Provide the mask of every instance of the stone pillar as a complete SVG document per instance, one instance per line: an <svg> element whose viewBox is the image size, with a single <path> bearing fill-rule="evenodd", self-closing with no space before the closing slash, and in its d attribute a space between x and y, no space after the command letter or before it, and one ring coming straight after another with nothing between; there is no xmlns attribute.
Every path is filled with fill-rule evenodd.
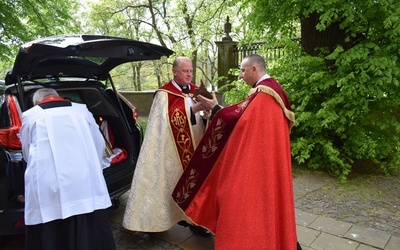
<svg viewBox="0 0 400 250"><path fill-rule="evenodd" d="M228 74L229 69L234 68L236 63L237 58L235 59L234 49L235 49L238 43L239 42L232 41L232 39L229 34L231 30L231 25L229 22L229 17L227 17L227 21L224 26L224 29L226 36L222 38L222 41L219 41L215 42L218 48L218 75L219 77L223 76L227 78L227 80L231 81L234 80L234 77ZM222 86L222 85L226 84L226 79L219 82L218 83L218 87Z"/></svg>

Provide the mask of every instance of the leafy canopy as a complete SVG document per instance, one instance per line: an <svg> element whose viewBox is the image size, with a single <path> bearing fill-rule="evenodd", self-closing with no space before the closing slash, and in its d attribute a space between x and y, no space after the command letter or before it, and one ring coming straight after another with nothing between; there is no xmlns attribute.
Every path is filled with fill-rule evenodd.
<svg viewBox="0 0 400 250"><path fill-rule="evenodd" d="M400 49L400 2L396 0L355 0L351 1L337 0L318 1L292 0L283 1L275 0L254 0L245 2L246 6L262 11L254 11L248 18L254 29L251 35L258 34L257 40L265 40L269 44L279 44L285 47L286 55L276 61L268 61L269 67L268 72L282 84L290 99L296 115L296 125L292 131L292 153L297 164L303 164L312 169L325 169L344 181L354 166L360 162L373 164L388 174L399 170L400 158L399 150L400 146L400 98L399 91L400 67L399 55ZM301 43L293 41L293 37L301 37ZM343 34L343 36L332 36L332 34ZM305 51L305 46L313 49Z"/></svg>
<svg viewBox="0 0 400 250"><path fill-rule="evenodd" d="M77 18L72 18L77 9L77 4L75 0L68 1L50 0L38 0L34 1L18 0L2 0L0 3L0 52L2 56L0 64L0 77L4 77L6 70L11 66L20 45L40 37L76 32L79 28Z"/></svg>

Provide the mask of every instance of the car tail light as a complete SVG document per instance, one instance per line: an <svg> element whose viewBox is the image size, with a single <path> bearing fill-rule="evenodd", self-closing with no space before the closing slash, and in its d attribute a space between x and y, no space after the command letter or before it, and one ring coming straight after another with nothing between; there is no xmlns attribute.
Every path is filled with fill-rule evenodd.
<svg viewBox="0 0 400 250"><path fill-rule="evenodd" d="M19 220L15 223L14 228L20 227L24 227L25 226L24 219L21 219Z"/></svg>
<svg viewBox="0 0 400 250"><path fill-rule="evenodd" d="M20 140L18 136L21 125L21 111L16 97L12 95L6 95L7 104L10 121L10 127L0 129L0 145L7 148L20 149L21 149L21 144Z"/></svg>
<svg viewBox="0 0 400 250"><path fill-rule="evenodd" d="M135 107L134 106L133 113L133 118L135 121L136 123L138 121L138 117L139 117L137 108Z"/></svg>

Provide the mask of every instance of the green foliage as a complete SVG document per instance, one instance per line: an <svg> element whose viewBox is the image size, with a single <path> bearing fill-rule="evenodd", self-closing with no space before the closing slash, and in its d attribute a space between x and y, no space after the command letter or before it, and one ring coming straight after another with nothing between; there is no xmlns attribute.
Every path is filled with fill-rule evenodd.
<svg viewBox="0 0 400 250"><path fill-rule="evenodd" d="M302 164L313 169L323 169L339 177L341 181L345 181L355 163L362 161L372 162L387 174L399 171L400 159L399 149L400 145L400 97L398 93L400 76L400 62L398 57L400 50L400 2L391 0L381 1L341 1L337 0L323 1L259 1L250 2L259 8L264 5L271 7L268 12L256 11L252 19L258 28L267 25L274 37L285 42L286 55L273 64L268 72L280 82L289 96L296 115L296 124L291 133L292 145L292 154L297 164ZM340 21L340 28L347 31L348 37L362 37L351 47L346 49L338 44L333 50L326 50L319 56L308 56L298 43L290 41L285 34L294 35L299 28L295 23L313 11L320 13L320 21L316 28L323 31L332 23Z"/></svg>
<svg viewBox="0 0 400 250"><path fill-rule="evenodd" d="M244 83L245 82L241 79L240 79L229 82L229 81L219 89L219 92L225 93L224 94L225 103L230 104L234 104L239 102L245 99L249 95L247 95L250 89L250 86ZM232 69L228 72L233 76L239 77L240 73L240 69Z"/></svg>
<svg viewBox="0 0 400 250"><path fill-rule="evenodd" d="M215 64L217 53L215 42L222 38L224 25L227 15L231 16L237 13L235 6L226 5L232 0L207 0L181 1L139 0L135 1L127 0L99 0L91 5L87 17L88 30L100 32L105 35L118 35L142 41L156 43L174 50L175 54L160 65L162 69L161 83L166 83L166 77L171 77L171 65L174 57L184 55L193 59L195 72L193 80L198 83L202 80L207 87L218 72ZM149 64L143 64L140 73L144 70L153 73L153 75L148 74L149 78L140 76L130 68L126 72L127 80L120 82L132 82L133 78L138 82L134 85L142 86L141 90L153 88L157 88L157 75L154 73L156 66L148 70ZM241 15L234 19L239 21ZM150 79L151 83L142 81ZM120 86L125 89L130 86ZM166 71L164 66L168 66Z"/></svg>
<svg viewBox="0 0 400 250"><path fill-rule="evenodd" d="M75 0L70 1L48 0L25 1L5 0L0 1L0 21L1 25L0 32L0 52L2 56L0 66L0 77L3 77L11 65L18 50L19 46L36 38L66 33L70 33L78 30L77 21L72 17L77 9L77 4Z"/></svg>
<svg viewBox="0 0 400 250"><path fill-rule="evenodd" d="M147 120L145 119L138 119L137 123L139 124L143 132L143 135L145 135L147 127Z"/></svg>

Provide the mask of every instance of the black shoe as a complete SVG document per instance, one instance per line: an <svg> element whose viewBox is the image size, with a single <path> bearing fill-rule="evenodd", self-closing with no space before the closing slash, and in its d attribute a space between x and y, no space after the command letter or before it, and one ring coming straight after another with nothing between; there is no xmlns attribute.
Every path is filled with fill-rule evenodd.
<svg viewBox="0 0 400 250"><path fill-rule="evenodd" d="M189 225L190 230L191 230L194 234L199 235L203 237L207 237L211 236L211 232L208 230L200 226Z"/></svg>
<svg viewBox="0 0 400 250"><path fill-rule="evenodd" d="M190 226L192 225L187 222L183 220L181 222L180 220L177 224L181 226L186 227Z"/></svg>

